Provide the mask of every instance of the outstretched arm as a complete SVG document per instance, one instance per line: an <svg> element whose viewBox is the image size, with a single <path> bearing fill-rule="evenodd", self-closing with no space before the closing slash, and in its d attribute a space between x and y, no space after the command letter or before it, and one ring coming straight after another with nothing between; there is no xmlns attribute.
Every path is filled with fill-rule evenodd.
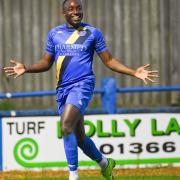
<svg viewBox="0 0 180 180"><path fill-rule="evenodd" d="M44 55L37 63L33 64L28 67L27 67L22 63L18 62L15 60L10 60L10 61L12 65L13 66L7 67L5 67L4 70L8 77L13 76L15 77L13 78L16 78L24 74L25 73L37 73L46 71L50 69L53 63L53 62L52 58L53 59L52 55L45 53Z"/></svg>
<svg viewBox="0 0 180 180"><path fill-rule="evenodd" d="M102 61L107 67L116 72L133 76L139 79L143 80L143 81L147 86L148 82L148 81L155 82L153 79L158 77L158 71L149 71L145 69L151 65L148 64L139 68L135 70L127 67L122 64L115 58L114 58L108 50L107 50L103 52L98 54Z"/></svg>

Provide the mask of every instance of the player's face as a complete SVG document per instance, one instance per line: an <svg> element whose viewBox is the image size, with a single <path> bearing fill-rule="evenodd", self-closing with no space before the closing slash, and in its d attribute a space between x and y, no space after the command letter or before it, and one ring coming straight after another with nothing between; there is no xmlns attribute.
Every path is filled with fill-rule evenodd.
<svg viewBox="0 0 180 180"><path fill-rule="evenodd" d="M69 27L73 27L71 26L75 27L81 22L83 17L83 13L82 4L80 0L69 0L69 2L68 0L66 4L65 4L63 12L66 19L67 23Z"/></svg>

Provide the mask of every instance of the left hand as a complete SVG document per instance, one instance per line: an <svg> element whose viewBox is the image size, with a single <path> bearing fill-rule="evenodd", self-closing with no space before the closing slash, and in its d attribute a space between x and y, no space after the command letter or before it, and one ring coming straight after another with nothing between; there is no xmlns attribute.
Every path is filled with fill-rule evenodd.
<svg viewBox="0 0 180 180"><path fill-rule="evenodd" d="M146 64L148 65L145 65L141 67L138 68L135 73L135 77L139 78L139 79L143 80L143 81L147 86L148 82L149 81L154 83L155 81L152 79L160 77L158 75L158 71L149 71L145 69L150 66L150 64Z"/></svg>

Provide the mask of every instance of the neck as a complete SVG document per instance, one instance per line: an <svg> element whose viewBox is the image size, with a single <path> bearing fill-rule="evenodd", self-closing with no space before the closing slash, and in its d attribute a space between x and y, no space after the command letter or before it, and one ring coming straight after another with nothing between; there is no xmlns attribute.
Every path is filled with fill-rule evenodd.
<svg viewBox="0 0 180 180"><path fill-rule="evenodd" d="M66 27L69 28L75 28L75 29L79 27L80 23L76 25L72 25L67 22L66 23Z"/></svg>

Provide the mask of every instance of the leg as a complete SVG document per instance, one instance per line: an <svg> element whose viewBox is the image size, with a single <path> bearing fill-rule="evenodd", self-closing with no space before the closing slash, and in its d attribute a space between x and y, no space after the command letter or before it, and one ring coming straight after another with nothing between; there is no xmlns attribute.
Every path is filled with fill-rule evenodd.
<svg viewBox="0 0 180 180"><path fill-rule="evenodd" d="M61 128L63 136L66 136L74 132L76 126L79 120L82 115L81 116L80 110L73 105L69 104L66 104L64 110L62 114L61 121L62 126Z"/></svg>
<svg viewBox="0 0 180 180"><path fill-rule="evenodd" d="M78 146L82 144L84 141L86 137L84 125L84 119L83 115L81 115L78 121L75 129L74 132L76 136L77 140Z"/></svg>
<svg viewBox="0 0 180 180"><path fill-rule="evenodd" d="M63 136L64 146L67 160L70 171L70 176L75 173L77 174L78 160L77 142L74 132L74 130L79 119L81 115L79 109L74 106L70 104L66 104L61 118L61 128ZM78 175L77 176L77 178L74 179L78 179ZM73 177L75 176L74 174Z"/></svg>
<svg viewBox="0 0 180 180"><path fill-rule="evenodd" d="M112 171L115 166L115 162L114 160L109 158L107 159L105 158L97 148L94 143L90 138L85 135L84 120L83 116L81 116L74 131L77 139L78 145L85 154L90 158L98 163L101 168L101 171L104 177L108 180L113 180Z"/></svg>
<svg viewBox="0 0 180 180"><path fill-rule="evenodd" d="M85 117L81 116L74 131L77 139L78 145L85 154L91 159L97 162L98 163L100 163L103 159L104 158L101 153L97 148L94 143L90 138L85 135L84 122L84 118ZM106 163L105 166L107 165Z"/></svg>

